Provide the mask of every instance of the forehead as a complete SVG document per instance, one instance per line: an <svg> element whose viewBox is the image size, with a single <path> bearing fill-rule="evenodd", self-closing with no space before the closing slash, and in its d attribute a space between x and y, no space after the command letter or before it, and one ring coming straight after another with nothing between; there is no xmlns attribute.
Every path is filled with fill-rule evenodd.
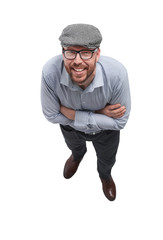
<svg viewBox="0 0 163 240"><path fill-rule="evenodd" d="M64 47L65 50L73 50L77 51L84 50L92 50L92 49L84 47L85 46L71 46L67 47Z"/></svg>

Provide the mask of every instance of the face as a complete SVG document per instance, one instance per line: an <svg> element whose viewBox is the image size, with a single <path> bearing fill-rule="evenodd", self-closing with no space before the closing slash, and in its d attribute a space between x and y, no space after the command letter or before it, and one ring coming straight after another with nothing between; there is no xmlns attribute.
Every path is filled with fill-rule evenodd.
<svg viewBox="0 0 163 240"><path fill-rule="evenodd" d="M73 60L69 60L64 57L64 55L63 54L64 63L65 67L73 82L74 82L82 88L85 89L93 80L95 76L96 70L96 63L98 60L100 56L100 49L98 49L97 52L93 53L92 59L86 60L81 59L79 54L77 54L76 58ZM78 51L83 50L87 50L89 49L81 46L72 46L70 47L64 47L64 50L73 50Z"/></svg>

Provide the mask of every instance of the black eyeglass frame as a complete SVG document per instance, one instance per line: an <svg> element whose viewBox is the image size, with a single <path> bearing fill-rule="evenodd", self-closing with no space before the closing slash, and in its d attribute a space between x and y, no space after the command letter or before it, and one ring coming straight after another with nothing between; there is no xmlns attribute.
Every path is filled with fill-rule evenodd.
<svg viewBox="0 0 163 240"><path fill-rule="evenodd" d="M69 60L74 60L76 58L77 54L79 54L81 59L84 60L88 60L92 58L93 57L93 53L97 52L98 48L96 48L92 50L82 50L78 51L69 49L70 50L64 50L66 49L62 48L62 52L63 52L65 58ZM92 54L90 58L85 58L87 59L82 58L81 53L82 52L87 52L88 51L92 53ZM75 57L73 58L68 58L65 56L65 52L67 51L70 51L75 53Z"/></svg>

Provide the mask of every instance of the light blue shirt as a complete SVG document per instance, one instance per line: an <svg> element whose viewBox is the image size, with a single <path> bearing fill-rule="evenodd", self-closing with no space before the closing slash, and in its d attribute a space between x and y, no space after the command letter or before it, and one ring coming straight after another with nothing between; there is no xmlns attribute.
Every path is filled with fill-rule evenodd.
<svg viewBox="0 0 163 240"><path fill-rule="evenodd" d="M72 81L64 66L62 54L51 59L44 65L42 73L41 96L42 109L45 116L50 122L64 125L68 125L77 130L87 133L97 132L101 130L118 130L123 129L129 117L131 105L130 96L130 92L127 72L125 68L121 63L114 59L106 56L101 56L99 60L96 64L96 73L95 77L89 86L84 90ZM95 111L104 108L108 104L115 104L119 103L127 108L123 117L115 119L102 114L95 113ZM62 115L60 111L60 105L76 110L74 122Z"/></svg>

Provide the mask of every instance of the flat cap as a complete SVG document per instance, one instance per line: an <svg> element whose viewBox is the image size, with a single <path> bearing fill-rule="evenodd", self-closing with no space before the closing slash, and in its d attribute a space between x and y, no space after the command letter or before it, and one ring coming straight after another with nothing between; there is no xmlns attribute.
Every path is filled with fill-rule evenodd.
<svg viewBox="0 0 163 240"><path fill-rule="evenodd" d="M99 30L95 26L87 24L71 24L73 25L68 25L67 27L63 29L61 36L59 38L60 42L61 40L61 45L66 47L71 46L83 46L89 48L95 48L99 47L102 40L102 36Z"/></svg>

